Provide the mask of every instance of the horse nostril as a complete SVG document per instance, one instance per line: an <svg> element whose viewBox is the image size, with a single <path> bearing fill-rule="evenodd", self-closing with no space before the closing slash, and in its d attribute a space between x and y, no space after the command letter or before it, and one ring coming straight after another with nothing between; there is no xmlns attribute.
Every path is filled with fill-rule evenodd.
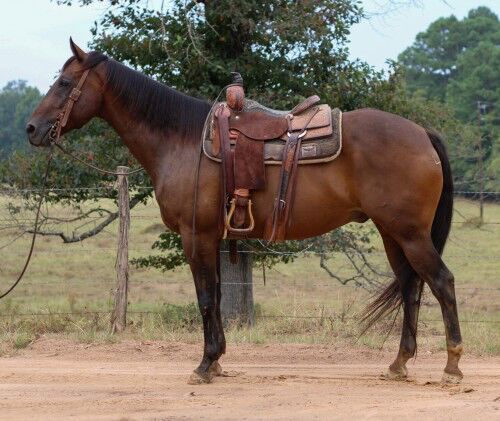
<svg viewBox="0 0 500 421"><path fill-rule="evenodd" d="M32 124L27 124L26 129L27 134L29 135L34 133L36 129L36 127Z"/></svg>

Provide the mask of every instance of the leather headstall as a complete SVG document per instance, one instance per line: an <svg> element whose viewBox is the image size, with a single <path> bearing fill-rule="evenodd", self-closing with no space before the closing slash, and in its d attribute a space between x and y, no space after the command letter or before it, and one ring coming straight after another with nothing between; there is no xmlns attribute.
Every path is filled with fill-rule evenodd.
<svg viewBox="0 0 500 421"><path fill-rule="evenodd" d="M85 82L90 71L90 69L86 69L82 75L76 87L72 89L71 93L69 94L68 99L62 110L58 115L55 121L50 130L49 135L49 139L51 144L59 144L61 133L61 131L66 125L74 105L78 100L82 92L82 88Z"/></svg>

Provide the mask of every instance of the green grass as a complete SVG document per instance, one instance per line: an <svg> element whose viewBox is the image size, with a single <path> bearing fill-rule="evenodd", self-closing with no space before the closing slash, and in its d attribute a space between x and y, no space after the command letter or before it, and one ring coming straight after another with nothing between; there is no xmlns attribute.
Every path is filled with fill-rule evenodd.
<svg viewBox="0 0 500 421"><path fill-rule="evenodd" d="M25 278L12 295L0 302L0 318L0 350L24 348L41 335L67 335L81 342L111 342L123 338L198 341L202 339L201 323L194 300L195 294L190 272L186 267L166 273L151 269L131 269L129 299L129 325L126 333L118 336L109 335L109 316L106 312L112 307L115 278L116 232L116 221L96 237L77 244L65 244L57 237L40 237L36 247L35 255ZM226 336L230 342L250 342L254 343L285 342L328 343L342 345L358 343L371 347L390 346L395 348L399 340L400 320L396 321L394 333L385 338L392 321L384 320L360 338L360 328L356 316L369 299L367 292L349 286L343 287L319 267L319 258L305 255L289 265L280 264L267 272L265 286L261 269L254 269L254 295L257 318L253 328L228 327ZM455 275L460 315L465 345L469 351L479 354L500 354L500 204L487 204L485 208L485 224L479 226L475 220L480 212L477 203L457 199L454 222L444 259ZM163 228L156 202L132 210L130 249L130 258L151 254L150 246ZM427 291L421 312L419 330L420 349L438 350L444 348L444 329L439 309L434 298ZM0 250L2 257L0 277L3 290L16 277L23 264L29 245L28 235ZM11 198L0 198L0 227L3 234L0 247L15 237L16 231L7 227L10 222L5 209ZM375 250L370 259L382 271L389 271L380 239L375 235L372 240ZM351 270L343 256L334 254L327 264L340 275L348 276ZM84 226L69 222L58 228L70 232L82 232L99 221L93 219ZM72 214L68 209L57 207L49 209L52 215L66 218ZM104 201L100 205L112 209L114 204ZM31 218L33 214L23 213L17 217ZM34 313L44 313L38 316L23 316ZM361 229L370 229L368 224Z"/></svg>

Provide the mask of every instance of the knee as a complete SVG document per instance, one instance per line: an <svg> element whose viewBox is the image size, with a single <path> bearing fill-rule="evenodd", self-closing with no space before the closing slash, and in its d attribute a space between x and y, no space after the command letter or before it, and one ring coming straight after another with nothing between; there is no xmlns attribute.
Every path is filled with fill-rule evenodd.
<svg viewBox="0 0 500 421"><path fill-rule="evenodd" d="M215 307L213 304L209 303L199 303L199 309L202 316L204 318L208 317L214 314L215 312Z"/></svg>
<svg viewBox="0 0 500 421"><path fill-rule="evenodd" d="M443 268L440 272L439 276L435 280L432 284L431 288L436 295L445 299L455 301L454 286L454 276L447 268Z"/></svg>
<svg viewBox="0 0 500 421"><path fill-rule="evenodd" d="M211 315L215 310L215 302L214 297L213 297L206 291L202 291L202 292L198 294L198 304L201 315L205 317Z"/></svg>

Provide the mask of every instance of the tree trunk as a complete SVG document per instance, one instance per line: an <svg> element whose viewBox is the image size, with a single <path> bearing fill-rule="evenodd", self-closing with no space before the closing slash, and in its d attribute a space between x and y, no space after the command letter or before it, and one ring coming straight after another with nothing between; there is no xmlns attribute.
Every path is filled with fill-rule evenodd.
<svg viewBox="0 0 500 421"><path fill-rule="evenodd" d="M222 243L220 258L221 280L221 312L224 325L232 324L236 323L242 326L246 325L250 326L254 324L253 289L252 280L252 255L245 249L241 246L238 255L238 261L235 265L230 262L228 242L226 241Z"/></svg>

